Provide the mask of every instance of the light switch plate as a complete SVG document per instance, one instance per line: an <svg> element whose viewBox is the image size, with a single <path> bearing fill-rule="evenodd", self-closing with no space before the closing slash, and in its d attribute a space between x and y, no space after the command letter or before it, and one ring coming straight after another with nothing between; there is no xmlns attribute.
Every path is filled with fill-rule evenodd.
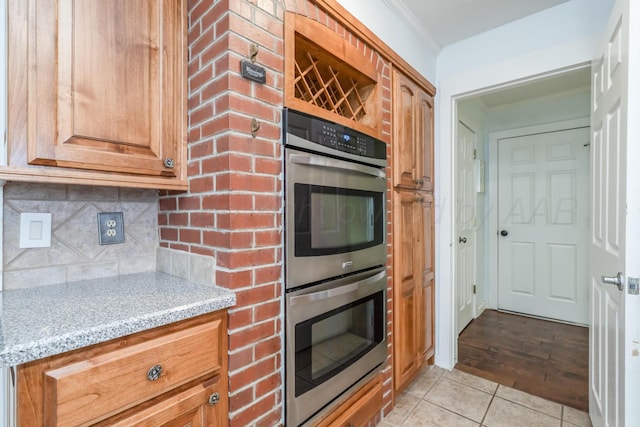
<svg viewBox="0 0 640 427"><path fill-rule="evenodd" d="M20 239L19 248L32 248L51 247L51 225L52 213L20 213Z"/></svg>

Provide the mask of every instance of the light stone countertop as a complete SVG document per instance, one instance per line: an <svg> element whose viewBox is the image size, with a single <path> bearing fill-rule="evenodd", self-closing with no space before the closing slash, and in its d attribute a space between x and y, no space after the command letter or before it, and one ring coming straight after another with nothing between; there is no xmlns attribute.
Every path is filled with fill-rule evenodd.
<svg viewBox="0 0 640 427"><path fill-rule="evenodd" d="M235 293L226 289L199 285L160 272L148 272L24 289L0 291L0 366L12 366L87 346L233 306L236 302Z"/></svg>

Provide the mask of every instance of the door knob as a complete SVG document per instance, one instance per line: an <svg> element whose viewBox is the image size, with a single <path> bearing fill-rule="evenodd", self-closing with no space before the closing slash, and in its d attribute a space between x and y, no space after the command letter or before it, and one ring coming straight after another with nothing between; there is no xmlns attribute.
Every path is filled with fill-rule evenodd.
<svg viewBox="0 0 640 427"><path fill-rule="evenodd" d="M465 243L467 242L467 238L465 237L459 237L459 243Z"/></svg>
<svg viewBox="0 0 640 427"><path fill-rule="evenodd" d="M504 237L508 236L508 231L506 230L501 230L500 233L500 235Z"/></svg>
<svg viewBox="0 0 640 427"><path fill-rule="evenodd" d="M619 290L623 290L624 277L623 276L621 272L618 272L616 276L602 276L602 282L606 284L610 284L615 285L617 286Z"/></svg>

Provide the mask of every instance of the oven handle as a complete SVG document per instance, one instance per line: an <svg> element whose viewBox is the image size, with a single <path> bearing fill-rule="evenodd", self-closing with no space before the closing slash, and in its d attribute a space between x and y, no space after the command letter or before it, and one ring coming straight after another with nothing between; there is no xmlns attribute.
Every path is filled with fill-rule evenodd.
<svg viewBox="0 0 640 427"><path fill-rule="evenodd" d="M292 297L290 300L290 305L292 306L300 304L305 304L349 293L352 293L371 284L376 282L385 277L386 273L386 269L375 275L352 284L338 287L333 289Z"/></svg>
<svg viewBox="0 0 640 427"><path fill-rule="evenodd" d="M289 158L292 163L324 167L329 168L346 170L351 171L355 171L381 178L386 178L386 174L384 170L359 164L355 163L348 163L341 161L323 157L321 158L297 154L291 154Z"/></svg>

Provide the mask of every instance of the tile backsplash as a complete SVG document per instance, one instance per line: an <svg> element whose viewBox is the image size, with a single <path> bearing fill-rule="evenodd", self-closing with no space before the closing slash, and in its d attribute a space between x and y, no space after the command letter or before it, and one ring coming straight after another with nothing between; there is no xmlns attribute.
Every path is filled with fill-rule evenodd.
<svg viewBox="0 0 640 427"><path fill-rule="evenodd" d="M70 185L38 184L9 182L4 186L3 225L3 289L24 288L63 282L155 270L158 244L158 191L154 190ZM51 247L19 249L20 213L52 213ZM98 242L98 227L97 216L98 212L123 212L124 220L125 243L101 246Z"/></svg>

